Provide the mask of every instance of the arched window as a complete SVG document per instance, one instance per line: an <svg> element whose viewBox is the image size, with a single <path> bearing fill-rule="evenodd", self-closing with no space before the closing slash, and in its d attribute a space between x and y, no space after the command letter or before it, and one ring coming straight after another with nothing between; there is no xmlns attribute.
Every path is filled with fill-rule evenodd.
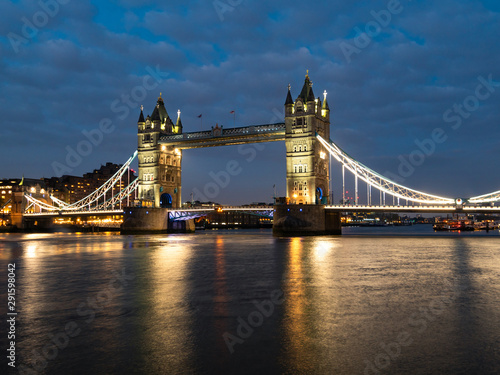
<svg viewBox="0 0 500 375"><path fill-rule="evenodd" d="M296 112L302 112L303 110L303 104L301 100L298 100L295 107L296 107Z"/></svg>
<svg viewBox="0 0 500 375"><path fill-rule="evenodd" d="M293 152L296 152L297 150L297 146L294 146L293 148Z"/></svg>
<svg viewBox="0 0 500 375"><path fill-rule="evenodd" d="M308 146L304 145L303 150L305 153L307 151L307 147Z"/></svg>
<svg viewBox="0 0 500 375"><path fill-rule="evenodd" d="M303 170L302 165L299 166L299 171L297 172L302 173L302 168Z"/></svg>

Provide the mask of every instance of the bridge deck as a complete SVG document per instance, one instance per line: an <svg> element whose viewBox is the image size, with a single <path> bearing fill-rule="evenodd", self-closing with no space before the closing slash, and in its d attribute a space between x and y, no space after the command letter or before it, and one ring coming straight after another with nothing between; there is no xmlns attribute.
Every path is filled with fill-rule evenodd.
<svg viewBox="0 0 500 375"><path fill-rule="evenodd" d="M161 136L158 143L164 145L174 146L180 149L185 149L231 145L250 143L270 142L275 141L283 141L285 138L285 123L272 124L261 125L224 129L223 127L204 131Z"/></svg>
<svg viewBox="0 0 500 375"><path fill-rule="evenodd" d="M500 213L500 206L468 206L458 207L449 205L423 206L407 206L403 205L397 206L337 205L329 205L324 207L327 210L342 212L388 212L427 213L467 213L471 214L476 213ZM248 212L256 212L273 211L273 206L215 206L213 207L205 207L173 209L168 210L172 216L182 216L190 213L197 214L216 212L220 209L223 212L231 211ZM124 214L125 207L121 210L91 211L74 211L34 213L24 214L25 217L37 217L76 216L80 216L119 215Z"/></svg>
<svg viewBox="0 0 500 375"><path fill-rule="evenodd" d="M423 206L407 206L403 205L397 206L375 206L357 205L359 206L351 205L331 205L325 207L325 209L334 211L345 212L393 212L424 213L500 213L500 206L487 207L477 206L468 206L458 207L450 205Z"/></svg>
<svg viewBox="0 0 500 375"><path fill-rule="evenodd" d="M57 211L53 212L31 213L27 213L22 216L27 217L34 217L41 218L46 217L69 216L96 216L107 215L105 216L114 215L120 215L124 213L123 209L121 210L114 210L92 211Z"/></svg>

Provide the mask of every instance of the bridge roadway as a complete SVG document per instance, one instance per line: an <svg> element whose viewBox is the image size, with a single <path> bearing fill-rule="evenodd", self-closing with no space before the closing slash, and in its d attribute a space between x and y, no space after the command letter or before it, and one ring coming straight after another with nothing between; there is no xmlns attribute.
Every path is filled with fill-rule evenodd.
<svg viewBox="0 0 500 375"><path fill-rule="evenodd" d="M324 208L328 210L342 212L380 212L435 213L467 213L471 214L476 213L500 213L500 206L466 206L459 207L450 205L420 206L412 206L404 205L394 206L342 205L328 205ZM273 206L259 206L255 207L237 206L215 206L211 207L191 208L172 210L169 211L170 217L175 220L185 220L189 218L202 216L207 213L216 212L238 211L244 213L252 213L259 214L263 216L272 216ZM91 216L114 215L120 215L125 212L122 210L108 210L104 211L70 211L34 213L25 214L24 217L36 218L64 216Z"/></svg>
<svg viewBox="0 0 500 375"><path fill-rule="evenodd" d="M93 211L58 211L52 212L32 213L24 214L23 217L42 218L46 217L69 216L98 216L121 215L124 213L123 209L121 210L115 210Z"/></svg>
<svg viewBox="0 0 500 375"><path fill-rule="evenodd" d="M467 213L471 214L476 213L500 213L500 206L467 206L467 205L460 207L453 205L434 205L410 206L406 205L392 206L352 205L327 205L324 209L341 212L397 212L420 213Z"/></svg>

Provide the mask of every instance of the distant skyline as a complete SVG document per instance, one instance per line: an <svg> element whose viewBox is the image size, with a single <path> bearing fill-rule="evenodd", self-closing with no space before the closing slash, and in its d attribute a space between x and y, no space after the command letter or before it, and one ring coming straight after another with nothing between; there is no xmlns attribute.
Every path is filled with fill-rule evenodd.
<svg viewBox="0 0 500 375"><path fill-rule="evenodd" d="M0 178L49 177L59 174L82 175L108 162L124 163L137 147L137 121L142 104L146 115L151 113L161 91L169 116L175 121L179 109L185 132L209 129L217 123L225 128L284 121L283 107L289 83L294 100L300 92L307 68L317 97L326 89L331 112L331 138L359 162L411 188L452 198L472 196L500 190L500 46L500 4L495 1L408 1L333 2L257 1L238 0L192 1L172 4L153 0L124 0L79 2L67 0L18 1L0 3L1 141ZM183 152L182 200L189 201L191 192L202 189L231 160L237 160L242 169L212 200L227 204L272 201L274 185L279 196L285 195L285 151L283 142L259 144L252 161L235 146L189 150ZM332 178L336 202L341 196L340 167L334 163Z"/></svg>

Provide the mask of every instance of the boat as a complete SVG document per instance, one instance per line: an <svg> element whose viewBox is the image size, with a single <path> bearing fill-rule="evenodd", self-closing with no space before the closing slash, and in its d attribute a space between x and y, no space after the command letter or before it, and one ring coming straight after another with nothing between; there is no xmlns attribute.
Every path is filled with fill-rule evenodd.
<svg viewBox="0 0 500 375"><path fill-rule="evenodd" d="M432 228L436 231L475 231L475 224L473 220L465 219L445 219L434 224Z"/></svg>

